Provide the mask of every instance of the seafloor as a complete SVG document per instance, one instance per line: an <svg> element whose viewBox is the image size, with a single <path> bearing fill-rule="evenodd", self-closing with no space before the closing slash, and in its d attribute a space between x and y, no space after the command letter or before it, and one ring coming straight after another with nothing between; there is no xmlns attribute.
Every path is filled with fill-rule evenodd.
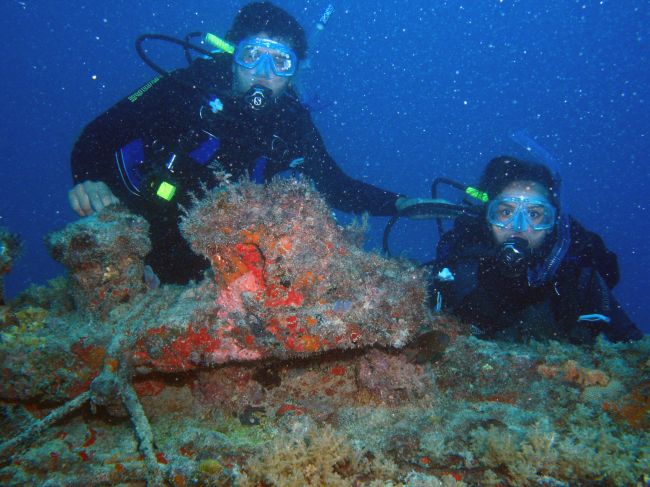
<svg viewBox="0 0 650 487"><path fill-rule="evenodd" d="M631 344L612 344L602 339L588 349L558 342L519 344L485 341L470 336L466 325L428 311L425 273L407 263L383 258L359 249L364 225L343 229L337 226L321 198L305 183L278 181L266 187L231 183L207 194L184 215L180 228L194 250L212 263L203 280L183 286L144 284L144 257L149 250L147 222L120 207L110 208L46 237L52 256L67 266L68 274L42 287L33 287L0 308L1 407L0 484L63 486L128 485L343 486L584 486L647 485L650 472L650 338Z"/></svg>

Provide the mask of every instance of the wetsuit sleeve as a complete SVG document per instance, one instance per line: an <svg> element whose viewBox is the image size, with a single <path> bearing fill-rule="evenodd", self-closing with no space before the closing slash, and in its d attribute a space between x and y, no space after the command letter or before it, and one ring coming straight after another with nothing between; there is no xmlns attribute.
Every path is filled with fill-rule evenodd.
<svg viewBox="0 0 650 487"><path fill-rule="evenodd" d="M443 234L437 245L436 258L432 268L432 282L430 290L435 305L440 306L442 311L453 312L459 312L461 304L467 297L476 291L479 285L479 269L483 258L488 252L488 245L482 238L481 226L476 219L461 216L456 219L453 229ZM445 270L452 272L450 277ZM439 276L440 271L444 274Z"/></svg>
<svg viewBox="0 0 650 487"><path fill-rule="evenodd" d="M632 321L624 310L599 272L592 268L582 268L577 287L578 307L580 315L603 315L609 318L609 322L601 320L579 320L576 325L578 329L589 330L594 336L602 332L609 340L615 342L641 339L643 334Z"/></svg>
<svg viewBox="0 0 650 487"><path fill-rule="evenodd" d="M352 213L358 213L367 212L375 216L391 216L397 213L395 202L402 195L375 187L352 178L343 172L326 150L323 140L307 111L305 110L300 114L298 131L302 134L300 137L298 151L304 154L303 172L314 181L317 188L324 196L329 204L339 210Z"/></svg>
<svg viewBox="0 0 650 487"><path fill-rule="evenodd" d="M605 281L610 289L614 288L619 281L620 277L618 262L616 254L608 249L600 236L593 232L587 231L577 220L572 219L572 245L576 248L575 255L582 267L590 267L596 269Z"/></svg>
<svg viewBox="0 0 650 487"><path fill-rule="evenodd" d="M178 83L178 79L190 75L189 69L174 72L171 76L163 78L155 77L126 98L122 100L92 121L85 127L74 144L71 156L71 165L73 184L89 180L105 182L118 196L125 191L116 165L115 154L117 150L138 137L145 137L154 130L157 136L175 133L186 118L187 107L194 102L196 93Z"/></svg>

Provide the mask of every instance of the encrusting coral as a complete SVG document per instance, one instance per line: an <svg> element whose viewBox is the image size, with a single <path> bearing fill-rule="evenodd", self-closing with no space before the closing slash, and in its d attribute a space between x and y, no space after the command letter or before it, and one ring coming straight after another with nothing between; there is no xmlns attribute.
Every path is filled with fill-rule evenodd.
<svg viewBox="0 0 650 487"><path fill-rule="evenodd" d="M355 348L376 344L403 347L419 329L431 329L431 320L427 313L423 271L402 262L390 261L365 252L348 240L342 228L337 225L320 195L304 182L278 179L263 187L247 182L208 194L203 200L197 202L181 223L182 232L196 252L202 254L212 263L219 291L217 302L220 307L219 316L231 324L246 322L249 327L260 326L274 336L281 347L294 352L316 352L339 348Z"/></svg>
<svg viewBox="0 0 650 487"><path fill-rule="evenodd" d="M558 376L563 380L572 383L585 387L597 385L604 387L609 383L609 377L601 371L594 369L590 369L580 366L573 360L568 360L560 366L543 364L538 366L537 371L546 378L554 378Z"/></svg>
<svg viewBox="0 0 650 487"><path fill-rule="evenodd" d="M390 260L358 249L358 230L339 228L320 196L304 181L275 181L268 185L228 184L207 193L184 216L181 229L195 250L208 258L213 266L201 282L150 289L143 285L143 257L149 248L145 221L116 206L79 221L48 239L52 254L68 266L69 276L39 288L32 288L3 307L5 322L0 334L0 484L5 485L205 485L244 486L331 485L425 487L476 485L634 485L650 471L650 436L647 425L650 341L612 345L602 339L591 350L555 342L522 345L483 341L469 336L454 318L429 315L426 305L426 280L422 271L405 262Z"/></svg>

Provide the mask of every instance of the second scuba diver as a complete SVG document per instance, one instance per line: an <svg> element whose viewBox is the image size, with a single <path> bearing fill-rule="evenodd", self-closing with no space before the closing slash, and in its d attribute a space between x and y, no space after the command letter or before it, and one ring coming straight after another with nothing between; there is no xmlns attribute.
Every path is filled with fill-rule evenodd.
<svg viewBox="0 0 650 487"><path fill-rule="evenodd" d="M599 236L586 230L574 219L562 214L558 196L559 182L545 165L507 157L500 157L490 161L484 171L478 188L488 195L479 218L466 216L458 217L452 230L443 235L437 247L432 296L437 310L451 312L472 325L479 337L519 341L534 339L558 339L590 344L600 332L612 341L638 340L643 336L611 293L620 278L616 254L607 249Z"/></svg>
<svg viewBox="0 0 650 487"><path fill-rule="evenodd" d="M218 183L216 173L229 174L235 180L247 175L256 182L263 183L280 172L294 170L309 177L330 204L339 210L358 213L366 211L373 215L391 215L421 201L380 189L347 176L328 153L306 107L302 105L293 86L294 77L307 52L307 42L304 30L290 14L268 2L248 4L239 11L227 35L224 53L194 60L189 67L154 79L87 125L73 148L71 163L74 186L69 193L70 205L82 217L120 201L149 221L153 249L146 260L162 281L182 283L199 278L209 263L193 253L178 230L179 204L189 207L191 191L198 193L202 183L211 188Z"/></svg>

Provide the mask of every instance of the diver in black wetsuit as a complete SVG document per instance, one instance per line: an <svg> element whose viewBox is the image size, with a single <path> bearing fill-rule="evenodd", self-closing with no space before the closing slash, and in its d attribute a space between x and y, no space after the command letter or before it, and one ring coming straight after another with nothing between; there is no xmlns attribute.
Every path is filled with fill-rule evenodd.
<svg viewBox="0 0 650 487"><path fill-rule="evenodd" d="M575 219L561 215L558 197L559 182L544 165L500 156L489 162L478 187L490 196L479 218L459 217L451 231L443 235L438 245L432 297L436 300L436 309L453 313L473 325L475 333L481 337L520 341L534 339L561 339L579 343L590 343L601 332L611 341L637 340L643 336L613 296L612 289L620 279L616 255L606 248L601 237L584 229Z"/></svg>
<svg viewBox="0 0 650 487"><path fill-rule="evenodd" d="M216 173L229 174L233 180L246 176L260 183L285 170L297 171L309 177L331 205L342 211L389 215L420 201L382 190L351 178L342 171L328 153L307 109L300 102L292 84L299 62L306 57L307 43L304 30L291 15L268 2L248 4L239 11L226 38L233 53L224 52L207 59L196 59L188 68L154 79L87 125L74 146L71 158L74 187L69 193L71 207L82 217L120 201L149 220L153 249L147 260L162 281L183 283L192 278L199 278L208 262L193 253L178 230L179 204L188 206L191 192L199 193L200 185L215 186Z"/></svg>

